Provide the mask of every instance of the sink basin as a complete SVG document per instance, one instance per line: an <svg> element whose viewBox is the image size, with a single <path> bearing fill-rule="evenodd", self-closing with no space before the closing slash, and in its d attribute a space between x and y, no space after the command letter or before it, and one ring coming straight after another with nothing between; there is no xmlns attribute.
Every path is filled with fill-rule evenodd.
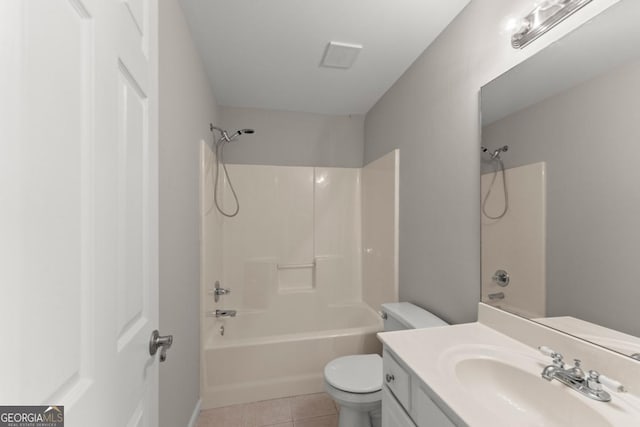
<svg viewBox="0 0 640 427"><path fill-rule="evenodd" d="M536 375L500 360L488 358L474 358L460 360L455 366L455 375L460 384L477 400L481 400L483 404L499 413L501 418L513 419L516 423L520 420L527 419L526 425L537 426L613 426L606 419L593 409L593 405L585 403L583 397L574 391L558 383L550 383Z"/></svg>
<svg viewBox="0 0 640 427"><path fill-rule="evenodd" d="M442 377L451 379L445 387L459 396L459 402L478 412L469 415L473 418L490 414L495 426L540 426L557 427L580 426L606 427L628 425L638 425L640 415L637 399L627 393L612 393L612 402L599 402L581 394L556 380L550 382L540 377L543 368L552 361L531 348L519 350L495 345L463 344L450 347L439 356L438 364Z"/></svg>

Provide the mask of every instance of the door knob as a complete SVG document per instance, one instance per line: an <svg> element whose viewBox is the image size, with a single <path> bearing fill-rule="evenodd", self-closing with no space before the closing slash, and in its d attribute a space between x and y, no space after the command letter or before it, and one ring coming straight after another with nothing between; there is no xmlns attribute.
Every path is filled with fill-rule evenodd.
<svg viewBox="0 0 640 427"><path fill-rule="evenodd" d="M161 336L160 335L157 329L152 332L151 338L149 344L149 352L151 356L155 355L159 347L160 349L160 362L164 362L166 359L166 352L171 346L173 342L173 335Z"/></svg>

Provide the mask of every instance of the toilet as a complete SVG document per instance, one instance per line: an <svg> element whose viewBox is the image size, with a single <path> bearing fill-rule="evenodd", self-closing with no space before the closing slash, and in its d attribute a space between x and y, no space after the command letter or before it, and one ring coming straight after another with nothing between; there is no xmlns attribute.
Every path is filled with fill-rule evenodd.
<svg viewBox="0 0 640 427"><path fill-rule="evenodd" d="M324 374L325 390L340 405L339 422L339 427L381 427L381 408L383 377L383 369L382 358L377 354L368 354L364 355L353 355L336 358L325 365ZM407 302L382 304L382 309L384 321L384 331L390 331L423 328L448 325L444 321L431 313Z"/></svg>

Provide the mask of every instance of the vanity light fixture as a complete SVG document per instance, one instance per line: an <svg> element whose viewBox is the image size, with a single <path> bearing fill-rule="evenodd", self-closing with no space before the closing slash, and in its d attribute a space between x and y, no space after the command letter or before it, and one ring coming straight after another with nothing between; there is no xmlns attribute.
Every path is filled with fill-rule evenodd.
<svg viewBox="0 0 640 427"><path fill-rule="evenodd" d="M530 43L592 1L593 0L541 0L536 2L536 7L516 25L515 33L512 35L511 42L514 49L522 49Z"/></svg>

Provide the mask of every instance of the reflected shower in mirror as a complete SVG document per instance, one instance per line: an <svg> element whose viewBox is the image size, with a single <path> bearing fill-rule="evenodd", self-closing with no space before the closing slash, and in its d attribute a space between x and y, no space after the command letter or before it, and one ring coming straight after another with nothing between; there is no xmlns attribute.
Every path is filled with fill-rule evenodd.
<svg viewBox="0 0 640 427"><path fill-rule="evenodd" d="M621 0L589 22L483 87L481 92L482 134L482 301L636 358L640 358L640 111L640 26L636 23L640 12L640 0ZM508 145L508 153L498 152L505 169L502 174L492 153Z"/></svg>

